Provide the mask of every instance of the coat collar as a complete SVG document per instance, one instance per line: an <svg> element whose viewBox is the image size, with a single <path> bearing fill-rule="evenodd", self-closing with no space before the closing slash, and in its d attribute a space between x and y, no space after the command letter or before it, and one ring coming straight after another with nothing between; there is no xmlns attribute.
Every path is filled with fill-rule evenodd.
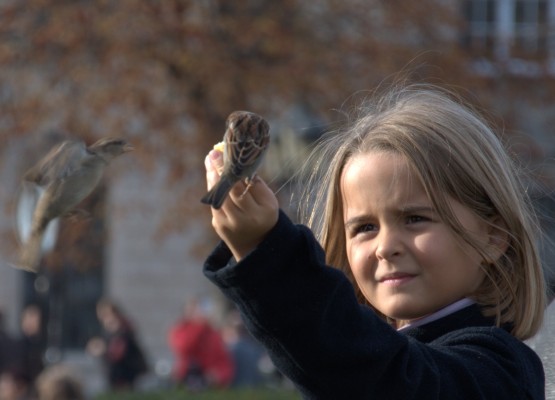
<svg viewBox="0 0 555 400"><path fill-rule="evenodd" d="M424 325L413 327L408 327L400 332L419 341L425 343L431 342L449 332L470 327L491 327L495 326L495 319L483 315L478 305L474 304L453 313Z"/></svg>

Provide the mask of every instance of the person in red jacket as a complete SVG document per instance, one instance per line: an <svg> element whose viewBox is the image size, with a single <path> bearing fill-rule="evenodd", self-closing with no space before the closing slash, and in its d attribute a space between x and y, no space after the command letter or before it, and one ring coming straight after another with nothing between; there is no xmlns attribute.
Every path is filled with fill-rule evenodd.
<svg viewBox="0 0 555 400"><path fill-rule="evenodd" d="M233 378L234 368L232 359L226 347L221 334L211 323L203 311L198 299L195 298L187 302L184 311L183 317L171 327L168 336L168 343L175 356L175 363L173 373L173 378L176 383L185 385L188 389L197 390L209 387L222 388L228 387Z"/></svg>

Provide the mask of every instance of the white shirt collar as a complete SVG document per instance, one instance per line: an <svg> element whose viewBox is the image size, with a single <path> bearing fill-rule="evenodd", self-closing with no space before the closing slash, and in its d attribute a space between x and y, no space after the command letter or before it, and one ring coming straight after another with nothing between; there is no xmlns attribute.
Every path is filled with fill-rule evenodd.
<svg viewBox="0 0 555 400"><path fill-rule="evenodd" d="M433 313L421 318L412 321L398 329L399 332L405 329L417 327L431 322L439 319L456 312L471 305L475 303L475 301L468 298L464 298L443 308Z"/></svg>

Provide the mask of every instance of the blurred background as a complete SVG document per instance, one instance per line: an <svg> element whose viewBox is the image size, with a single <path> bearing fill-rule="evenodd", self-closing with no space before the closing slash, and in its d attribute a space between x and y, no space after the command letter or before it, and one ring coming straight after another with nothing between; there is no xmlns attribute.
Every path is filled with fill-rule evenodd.
<svg viewBox="0 0 555 400"><path fill-rule="evenodd" d="M137 387L145 389L162 386L171 373L175 361L167 339L170 328L180 317L187 298L201 295L214 325L225 320L229 307L202 275L202 262L217 240L210 227L210 210L198 201L205 191L203 158L222 137L227 114L238 109L250 110L265 116L271 127L272 145L261 173L279 194L282 207L295 217L291 179L305 160L311 145L320 135L345 120L344 114L379 87L398 80L430 82L451 88L474 104L496 127L513 154L528 173L529 185L549 238L553 230L555 174L555 0L354 0L284 1L262 0L0 0L0 303L8 333L20 335L22 311L31 304L40 307L46 365L67 361L89 370L97 367L85 347L102 329L95 306L102 297L118 302L133 324L149 365L149 373ZM11 268L19 246L17 211L22 201L20 176L55 144L67 138L80 138L89 144L103 136L122 136L131 142L136 150L112 162L101 184L80 206L90 212L91 218L75 221L61 220L50 249L44 255L38 275ZM545 332L555 328L555 310L550 307L545 330L529 342L545 361L549 396L555 397L555 345ZM88 386L89 394L107 390L102 373ZM544 258L550 270L554 264L552 247L544 246Z"/></svg>

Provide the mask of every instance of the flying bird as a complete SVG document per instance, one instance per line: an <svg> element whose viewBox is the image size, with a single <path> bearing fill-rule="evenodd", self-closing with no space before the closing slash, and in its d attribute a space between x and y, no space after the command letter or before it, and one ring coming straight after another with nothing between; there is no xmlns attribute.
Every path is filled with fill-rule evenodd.
<svg viewBox="0 0 555 400"><path fill-rule="evenodd" d="M235 111L230 114L226 121L226 129L223 139L223 169L219 182L201 199L202 203L208 204L216 209L220 208L229 192L235 183L243 179L249 184L253 179L266 151L270 141L269 130L269 125L264 118L254 113L246 111Z"/></svg>
<svg viewBox="0 0 555 400"><path fill-rule="evenodd" d="M83 141L77 140L67 140L51 149L49 153L23 175L23 183L35 185L41 189L33 214L30 232L22 247L17 267L36 273L41 255L41 246L45 232L50 222L54 219L68 214L93 191L101 179L106 166L116 157L134 149L126 140L119 138L104 138L87 147Z"/></svg>

